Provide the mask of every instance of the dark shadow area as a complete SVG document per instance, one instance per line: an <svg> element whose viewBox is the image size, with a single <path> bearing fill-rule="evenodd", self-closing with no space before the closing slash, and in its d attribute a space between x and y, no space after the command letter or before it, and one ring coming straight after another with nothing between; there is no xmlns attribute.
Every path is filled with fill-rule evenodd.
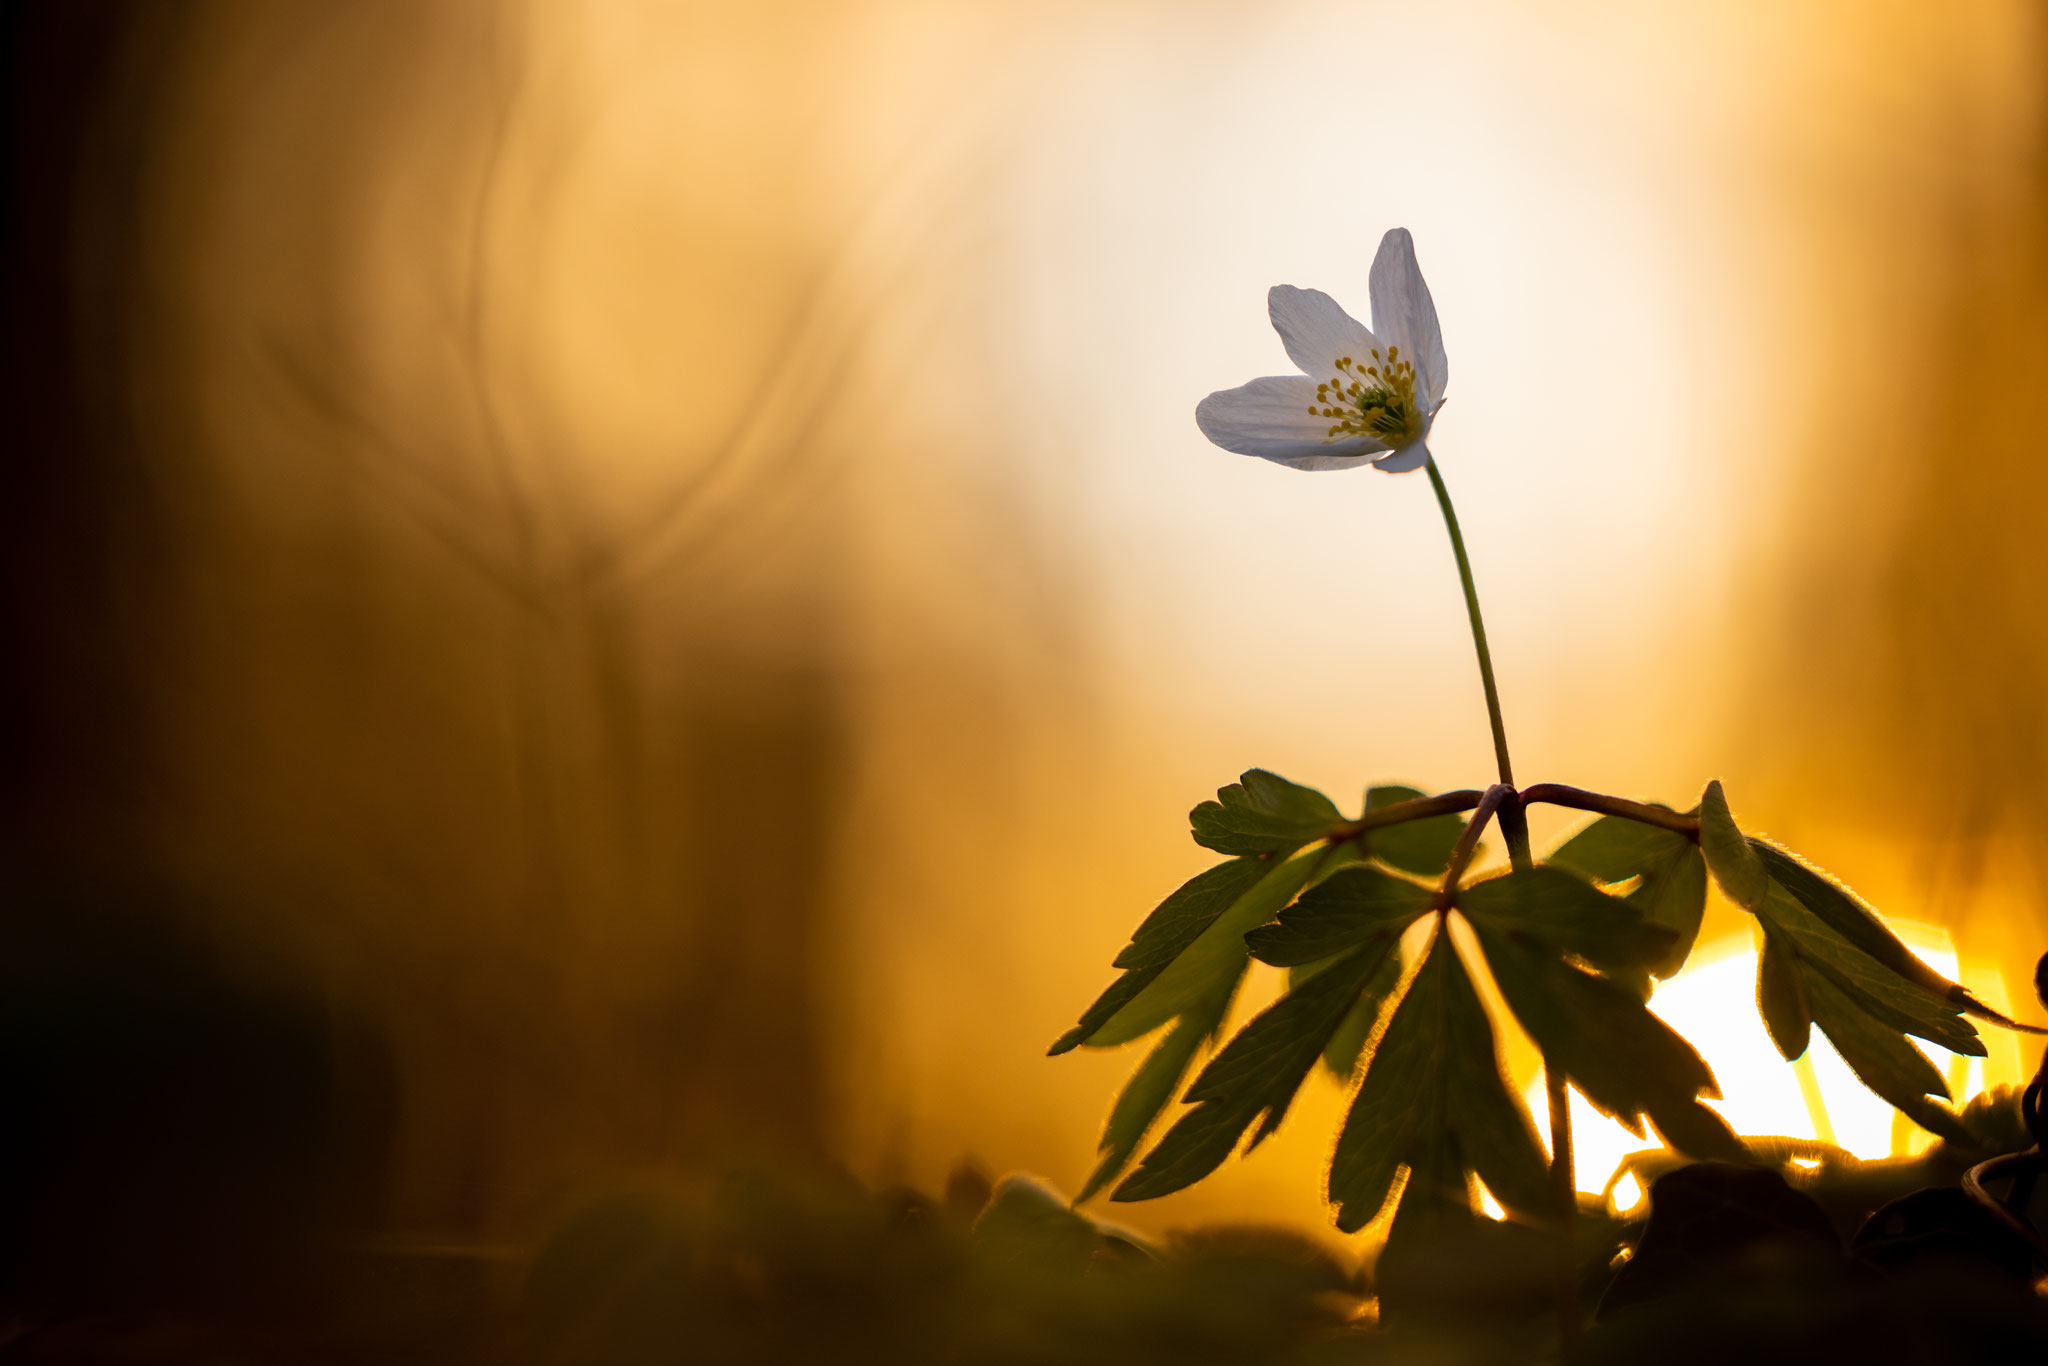
<svg viewBox="0 0 2048 1366"><path fill-rule="evenodd" d="M78 1323L231 1323L294 1336L331 1315L330 1287L374 1231L393 1102L389 1059L376 1035L263 973L260 985L178 930L161 899L95 902L15 894L0 909L0 1149L0 1294L28 1342L44 1331L77 1332Z"/></svg>

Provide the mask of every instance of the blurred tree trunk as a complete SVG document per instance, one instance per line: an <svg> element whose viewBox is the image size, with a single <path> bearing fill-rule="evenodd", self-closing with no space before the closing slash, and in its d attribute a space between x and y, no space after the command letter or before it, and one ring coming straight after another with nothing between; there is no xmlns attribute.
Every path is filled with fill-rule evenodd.
<svg viewBox="0 0 2048 1366"><path fill-rule="evenodd" d="M132 854L139 878L187 888L219 935L280 945L390 1032L399 1094L393 1223L457 1234L512 1230L600 1172L818 1159L822 1140L817 946L832 910L828 870L842 743L830 616L836 531L819 507L762 511L760 471L742 467L714 508L679 499L659 530L686 547L714 528L728 549L629 573L606 571L616 533L587 496L608 466L547 414L520 302L547 265L526 229L555 187L517 171L551 130L520 119L530 52L496 6L72 5L14 8L18 156L31 117L33 212L16 258L10 381L22 421L7 500L8 625L31 667L9 675L7 795L10 829L54 877ZM778 299L797 299L816 266L810 244L758 241L730 265ZM680 486L724 453L708 448L669 454ZM781 308L716 322L739 333L785 326ZM74 372L71 317L91 323Z"/></svg>
<svg viewBox="0 0 2048 1366"><path fill-rule="evenodd" d="M1949 89L1944 116L1893 147L1882 184L1833 206L1845 223L1813 271L1836 288L1834 384L1816 400L1813 475L1794 512L1784 569L1759 617L1781 628L1759 680L1750 738L1781 786L1780 809L1896 856L1891 880L1911 885L1892 913L1953 923L1964 952L1999 961L2017 988L2048 941L2048 788L2048 596L2048 464L2042 456L2048 401L2048 124L2040 94L2048 74L2048 28L2032 7L2012 6L2001 21L2015 40L1972 56L1992 68Z"/></svg>
<svg viewBox="0 0 2048 1366"><path fill-rule="evenodd" d="M89 2L11 5L0 18L8 76L8 164L13 192L6 259L6 496L0 500L0 617L10 663L0 674L0 854L8 879L30 884L104 874L130 837L133 814L136 701L112 560L113 545L132 525L135 468L101 440L90 406L105 395L106 374L80 364L83 345L77 307L82 248L74 212L82 168L113 94L124 6Z"/></svg>

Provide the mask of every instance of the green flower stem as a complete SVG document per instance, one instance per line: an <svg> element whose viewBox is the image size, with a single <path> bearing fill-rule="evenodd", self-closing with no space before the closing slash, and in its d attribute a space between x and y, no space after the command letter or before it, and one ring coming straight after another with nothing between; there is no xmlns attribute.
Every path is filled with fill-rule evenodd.
<svg viewBox="0 0 2048 1366"><path fill-rule="evenodd" d="M1523 871L1533 866L1525 813L1513 786L1512 765L1490 652L1472 570L1450 494L1432 456L1424 464L1440 507L1458 569L1466 603L1490 721L1502 794L1496 815L1514 868ZM1552 1159L1550 1174L1568 1244L1577 1213L1571 1130L1564 1071L1546 1049L1542 1056L1551 1134ZM1558 1289L1558 1323L1562 1350L1569 1351L1576 1341L1579 1326L1576 1275L1561 1273Z"/></svg>
<svg viewBox="0 0 2048 1366"><path fill-rule="evenodd" d="M1448 490L1432 456L1424 464L1440 507L1458 569L1466 603L1490 721L1500 783L1509 788L1510 796L1500 804L1499 820L1514 868L1525 869L1532 865L1526 821L1520 801L1513 796L1512 766L1492 663L1472 570L1458 521Z"/></svg>

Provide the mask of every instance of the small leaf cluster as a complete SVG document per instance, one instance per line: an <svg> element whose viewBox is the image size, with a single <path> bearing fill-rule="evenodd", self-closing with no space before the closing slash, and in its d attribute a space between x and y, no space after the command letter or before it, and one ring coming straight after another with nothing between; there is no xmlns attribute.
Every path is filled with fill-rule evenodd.
<svg viewBox="0 0 2048 1366"><path fill-rule="evenodd" d="M1486 978L1547 1065L1605 1114L1691 1158L1751 1162L1745 1142L1704 1102L1721 1094L1696 1049L1646 1008L1654 982L1681 969L1699 934L1709 879L1756 920L1763 941L1757 999L1772 1037L1788 1060L1800 1056L1817 1025L1868 1087L1935 1134L1961 1135L1942 1077L1907 1035L1971 1055L1985 1052L1968 1016L2013 1025L1917 959L1854 893L1786 850L1738 829L1718 782L1686 813L1552 785L1426 794L1406 785L1371 788L1360 816L1350 819L1323 793L1255 768L1189 814L1195 841L1227 858L1175 890L1143 922L1113 964L1122 972L1050 1051L1112 1047L1159 1035L1112 1107L1082 1199L1147 1200L1185 1188L1274 1133L1318 1064L1353 1088L1330 1163L1327 1192L1341 1230L1358 1231L1395 1203L1394 1231L1471 1214L1474 1177L1514 1216L1535 1222L1569 1217L1527 1108L1506 1078L1479 982ZM1603 813L1542 860L1467 882L1482 829L1506 807L1540 800ZM1230 1011L1254 959L1287 971L1287 990L1224 1041ZM1138 1154L1177 1096L1182 1104L1141 1160Z"/></svg>

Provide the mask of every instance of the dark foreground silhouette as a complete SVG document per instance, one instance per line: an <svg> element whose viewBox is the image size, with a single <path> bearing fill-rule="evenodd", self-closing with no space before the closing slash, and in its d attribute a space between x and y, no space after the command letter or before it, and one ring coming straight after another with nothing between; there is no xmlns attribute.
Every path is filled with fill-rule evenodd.
<svg viewBox="0 0 2048 1366"><path fill-rule="evenodd" d="M388 1064L369 1031L260 975L234 972L158 918L53 902L11 908L0 952L0 1363L478 1363L508 1366L636 1366L640 1363L922 1362L996 1366L1301 1362L1523 1362L1556 1359L1559 1269L1578 1268L1585 1332L1571 1356L1583 1362L1967 1362L2048 1360L2048 1309L2031 1229L2048 1197L2034 1198L2028 1100L2002 1091L1964 1107L1960 1132L1912 1161L1861 1162L1815 1145L1758 1139L1754 1165L1695 1163L1648 1153L1635 1166L1650 1199L1629 1218L1588 1197L1570 1245L1543 1226L1488 1220L1446 1201L1446 1216L1380 1257L1374 1241L1254 1225L1195 1228L1152 1239L1088 1217L1031 1177L991 1181L967 1164L936 1198L813 1168L684 1180L591 1202L524 1246L408 1245L376 1226L393 1096Z"/></svg>

